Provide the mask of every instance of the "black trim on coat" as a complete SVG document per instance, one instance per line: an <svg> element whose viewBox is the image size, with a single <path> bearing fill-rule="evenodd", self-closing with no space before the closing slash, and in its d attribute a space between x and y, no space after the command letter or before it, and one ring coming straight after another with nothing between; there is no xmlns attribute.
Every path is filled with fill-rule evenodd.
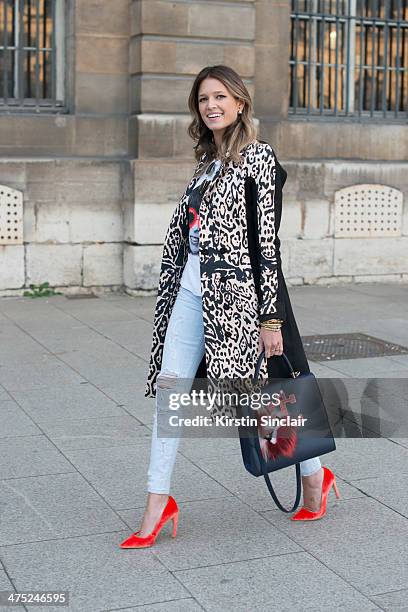
<svg viewBox="0 0 408 612"><path fill-rule="evenodd" d="M248 177L245 181L245 195L246 213L247 227L248 249L254 280L257 295L259 303L261 302L260 273L260 267L259 254L260 250L259 241L259 237L256 213L257 191L257 186L255 181L252 177Z"/></svg>
<svg viewBox="0 0 408 612"><path fill-rule="evenodd" d="M247 227L248 249L258 301L261 304L262 296L260 282L260 256L259 233L257 214L257 184L253 177L248 177L245 181L245 195ZM280 250L280 238L276 235L275 242L275 249L277 261L278 277L278 293L276 303L276 312L259 316L261 322L272 318L276 318L285 321L286 317L285 301L283 293L283 289ZM275 224L276 234L279 228L281 215L282 189L287 177L287 173L279 163L275 154L275 160L277 169L275 187Z"/></svg>

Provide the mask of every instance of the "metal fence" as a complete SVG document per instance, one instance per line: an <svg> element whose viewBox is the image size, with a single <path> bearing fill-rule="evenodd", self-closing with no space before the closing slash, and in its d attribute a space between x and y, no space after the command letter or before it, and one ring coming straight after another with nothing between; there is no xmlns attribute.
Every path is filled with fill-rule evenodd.
<svg viewBox="0 0 408 612"><path fill-rule="evenodd" d="M0 0L0 72L1 76L0 93L0 111L53 111L60 110L64 103L64 43L64 0Z"/></svg>
<svg viewBox="0 0 408 612"><path fill-rule="evenodd" d="M291 7L290 114L320 116L344 116L355 118L408 120L408 0L292 0Z"/></svg>

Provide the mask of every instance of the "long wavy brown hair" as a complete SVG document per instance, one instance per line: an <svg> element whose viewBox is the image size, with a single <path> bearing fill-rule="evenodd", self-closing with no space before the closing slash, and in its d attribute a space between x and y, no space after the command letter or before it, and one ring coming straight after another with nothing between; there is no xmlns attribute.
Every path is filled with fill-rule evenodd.
<svg viewBox="0 0 408 612"><path fill-rule="evenodd" d="M253 118L253 104L249 93L240 76L230 67L223 65L216 65L203 68L196 77L191 90L188 101L189 109L193 119L188 128L188 135L196 142L195 149L195 155L197 162L204 153L207 153L206 162L199 173L201 174L216 156L224 163L233 161L239 164L241 160L240 151L249 144L253 143L257 138L257 130ZM220 150L218 152L213 136L212 130L206 126L201 117L199 109L198 95L201 82L208 77L218 79L236 99L244 102L242 114L237 116L236 120L226 128Z"/></svg>

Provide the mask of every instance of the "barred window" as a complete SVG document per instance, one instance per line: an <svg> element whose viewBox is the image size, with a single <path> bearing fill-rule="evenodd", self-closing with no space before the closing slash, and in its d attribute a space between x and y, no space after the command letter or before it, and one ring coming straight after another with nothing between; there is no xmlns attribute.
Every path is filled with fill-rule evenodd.
<svg viewBox="0 0 408 612"><path fill-rule="evenodd" d="M352 118L385 118L404 120L408 117L408 0L292 0L291 7L290 109L289 114L321 116L348 116Z"/></svg>
<svg viewBox="0 0 408 612"><path fill-rule="evenodd" d="M1 76L0 93L0 111L51 111L60 109L64 103L64 0L0 0L0 72Z"/></svg>

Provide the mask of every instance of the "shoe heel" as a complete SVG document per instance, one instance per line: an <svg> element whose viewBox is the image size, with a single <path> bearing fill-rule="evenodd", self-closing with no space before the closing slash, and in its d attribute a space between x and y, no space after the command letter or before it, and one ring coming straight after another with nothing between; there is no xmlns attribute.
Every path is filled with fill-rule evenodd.
<svg viewBox="0 0 408 612"><path fill-rule="evenodd" d="M178 523L178 514L176 514L173 518L173 528L172 537L175 538L177 533Z"/></svg>
<svg viewBox="0 0 408 612"><path fill-rule="evenodd" d="M335 493L337 499L340 499L340 495L335 479L333 482L333 485Z"/></svg>

